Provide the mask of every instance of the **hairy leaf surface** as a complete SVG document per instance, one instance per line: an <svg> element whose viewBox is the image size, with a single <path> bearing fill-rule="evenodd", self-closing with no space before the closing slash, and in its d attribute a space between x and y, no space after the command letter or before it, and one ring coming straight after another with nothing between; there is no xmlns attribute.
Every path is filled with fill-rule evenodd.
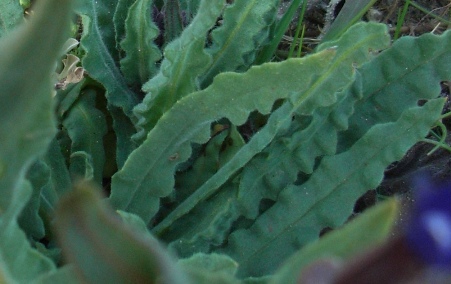
<svg viewBox="0 0 451 284"><path fill-rule="evenodd" d="M140 86L149 80L157 70L156 63L160 58L161 54L158 48L153 42L159 33L157 26L153 22L151 17L152 11L153 0L137 0L129 9L125 25L125 39L119 44L125 52L127 56L120 61L121 66L121 70L127 81L130 85L136 85Z"/></svg>
<svg viewBox="0 0 451 284"><path fill-rule="evenodd" d="M242 71L247 69L250 64L254 61L256 54L263 43L268 40L270 25L274 22L279 1L275 0L265 1L251 0L238 0L225 7L223 14L223 24L212 32L211 36L213 41L212 46L207 49L207 52L212 55L212 63L205 75L202 76L202 87L208 86L212 81L215 76L221 72L232 71Z"/></svg>
<svg viewBox="0 0 451 284"><path fill-rule="evenodd" d="M117 65L119 58L115 40L114 28L111 22L113 15L115 5L115 1L97 0L88 0L84 1L79 1L76 10L82 16L83 24L83 34L80 43L86 54L82 60L83 68L86 69L90 76L101 83L105 87L106 91L105 95L108 101L109 108L116 110L111 112L113 119L113 125L117 141L117 163L118 167L122 166L125 160L120 157L128 156L131 150L135 148L130 138L134 131L134 127L130 120L134 118L132 115L132 109L138 101L137 95L130 90L127 85L125 79Z"/></svg>
<svg viewBox="0 0 451 284"><path fill-rule="evenodd" d="M191 23L183 32L180 37L167 45L164 51L164 59L161 65L159 73L145 84L144 83L143 89L147 94L142 103L138 104L134 110L135 114L139 119L137 126L141 131L134 137L138 140L143 140L147 134L155 125L162 115L169 109L181 98L197 90L197 77L203 74L211 62L211 55L207 54L204 49L207 33L214 25L221 12L224 4L224 0L205 0L202 1L197 14Z"/></svg>
<svg viewBox="0 0 451 284"><path fill-rule="evenodd" d="M204 200L213 194L235 173L255 156L264 150L266 146L272 142L274 138L287 130L295 116L299 115L306 116L311 116L318 108L330 106L336 104L338 97L338 92L349 85L354 79L355 70L353 64L358 65L369 60L373 55L367 51L371 49L379 49L387 46L389 39L384 26L376 24L362 24L354 27L338 41L322 47L322 49L332 46L331 50L336 50L336 56L331 60L330 67L319 74L307 85L303 85L291 90L287 101L279 108L273 112L264 128L258 131L246 145L242 147L238 153L211 178L206 182L191 196L177 208L155 228L154 233L158 234L170 225L174 220L190 211L199 201ZM333 154L335 147L333 143L328 144L323 142L325 138L336 135L334 131L326 133L328 137L320 137L316 139L312 139L313 147L319 147L320 151L313 152L309 149L305 151L314 157L314 155L323 152ZM255 211L258 206L260 199L267 196L256 190L255 195L248 198L247 194L240 193L242 210ZM319 117L318 125L313 125L313 130L321 129L326 114ZM337 121L332 121L332 128L328 125L331 130L335 128L341 129L343 122ZM349 115L349 111L345 106L343 115L339 112L338 116ZM302 76L306 76L306 73L296 73L298 82ZM291 78L281 76L279 80L289 79ZM351 96L351 102L357 98ZM244 215L255 214L250 212ZM332 117L338 115L333 113ZM319 131L320 135L325 133ZM293 81L288 84L293 85Z"/></svg>
<svg viewBox="0 0 451 284"><path fill-rule="evenodd" d="M383 52L374 60L363 66L360 71L361 75L361 82L355 82L363 87L364 99L358 102L355 107L356 111L350 119L349 129L340 136L340 148L344 148L352 144L376 122L388 122L397 120L404 109L417 105L420 99L429 99L437 97L440 93L440 82L451 80L451 56L451 30L440 36L431 34L426 34L416 38L412 37L403 37L395 42L392 47Z"/></svg>
<svg viewBox="0 0 451 284"><path fill-rule="evenodd" d="M227 247L218 251L228 254L240 264L240 276L261 276L272 272L289 256L301 247L317 238L321 229L325 227L336 227L341 225L351 213L355 200L369 189L374 188L381 182L384 170L389 164L401 158L411 146L426 135L431 127L440 116L444 100L434 100L427 103L422 107L414 107L405 111L396 122L375 125L347 151L333 156L324 157L318 167L307 181L300 185L291 185L282 190L277 201L271 208L258 218L249 229L236 231L229 237Z"/></svg>
<svg viewBox="0 0 451 284"><path fill-rule="evenodd" d="M315 77L324 72L335 52L331 49L304 59L295 59L280 63L270 63L266 65L252 68L245 74L229 73L222 73L209 88L192 94L182 99L169 110L152 130L143 144L130 155L123 168L113 176L112 183L111 202L115 208L137 214L147 222L154 216L159 207L159 198L171 194L174 184L174 178L173 174L177 165L187 160L191 153L191 143L203 143L207 141L210 135L210 123L224 117L229 118L232 123L238 125L243 124L251 111L257 110L263 113L268 113L276 99L286 97L295 92L301 93L310 86Z"/></svg>
<svg viewBox="0 0 451 284"><path fill-rule="evenodd" d="M113 20L115 35L115 39L116 47L119 51L120 49L120 43L125 39L126 33L126 21L129 11L130 6L134 4L138 0L118 0L117 3L116 7L114 11ZM123 54L119 54L120 56Z"/></svg>

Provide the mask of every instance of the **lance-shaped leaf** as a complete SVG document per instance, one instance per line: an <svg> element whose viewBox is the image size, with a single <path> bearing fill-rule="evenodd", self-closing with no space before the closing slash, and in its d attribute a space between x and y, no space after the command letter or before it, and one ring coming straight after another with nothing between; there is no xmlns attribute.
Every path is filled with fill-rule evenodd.
<svg viewBox="0 0 451 284"><path fill-rule="evenodd" d="M212 32L211 36L213 41L212 46L207 49L207 52L212 55L212 63L205 75L202 78L202 87L208 86L212 81L215 76L221 72L232 71L244 71L254 61L256 54L261 46L268 40L269 34L269 28L275 20L279 1L275 0L266 1L250 0L236 0L223 11L223 24Z"/></svg>
<svg viewBox="0 0 451 284"><path fill-rule="evenodd" d="M161 231L170 226L173 221L187 213L199 203L215 193L230 177L244 166L256 155L262 151L278 135L285 133L296 115L310 116L319 108L334 105L339 97L339 91L350 85L354 78L355 71L353 67L367 61L374 55L368 51L387 47L389 40L385 26L377 24L363 24L355 26L338 41L332 43L328 46L324 45L322 49L330 47L336 51L336 55L331 61L329 68L316 76L306 85L297 86L293 81L285 81L289 87L281 87L286 77L280 76L277 83L271 82L270 88L276 92L289 92L288 100L280 107L271 114L265 127L258 131L246 145L241 148L237 154L191 196L177 208L154 229L154 233L158 235ZM313 132L302 133L308 135L318 130L318 135L325 134L319 130L325 124L332 132L328 132L325 137L315 137L306 144L320 149L312 152L306 151L314 158L317 154L325 153L330 155L334 153L336 145L333 138L330 143L324 143L324 139L335 137L337 130L342 129L343 123L351 113L348 107L339 108L343 113L332 113L332 123L327 124L327 112L320 115L318 120L313 120ZM246 199L251 203L242 202L241 207L245 210L251 211L257 207L263 195L258 190L248 199L245 193L240 193L241 199ZM296 73L300 70L292 70L292 74L297 74L297 81L306 76L306 72ZM360 96L350 97L351 109L353 101ZM257 84L265 86L261 77ZM274 80L278 77L273 75ZM265 89L261 88L260 93Z"/></svg>
<svg viewBox="0 0 451 284"><path fill-rule="evenodd" d="M286 97L295 92L301 93L309 87L314 78L324 73L335 53L332 49L303 59L294 59L281 63L274 63L252 68L245 74L225 73L218 76L210 87L180 100L163 116L149 134L145 142L130 155L123 168L113 176L112 183L111 202L115 208L137 214L147 222L155 215L159 208L159 198L168 195L172 192L174 184L174 178L173 174L178 164L187 160L191 153L191 143L205 143L210 137L210 123L224 117L229 118L233 124L239 125L244 123L251 111L257 110L264 114L269 112L275 100Z"/></svg>
<svg viewBox="0 0 451 284"><path fill-rule="evenodd" d="M364 98L355 105L356 110L349 122L349 129L340 135L340 148L344 148L352 144L375 123L394 121L398 119L404 109L417 105L419 100L435 98L440 94L440 82L451 80L451 45L451 31L447 31L442 35L425 34L417 38L413 37L404 37L396 41L391 48L383 52L374 60L366 64L359 70L362 75L361 83L363 90Z"/></svg>
<svg viewBox="0 0 451 284"><path fill-rule="evenodd" d="M161 64L160 71L156 76L143 85L143 89L147 94L142 103L138 104L134 110L135 114L139 119L137 126L140 130L135 137L137 140L143 140L147 134L155 125L162 115L169 109L181 98L197 90L197 77L203 74L211 61L211 56L204 51L204 49L207 33L215 24L224 4L224 0L206 0L202 1L197 14L190 25L184 30L180 37L167 45L164 51L164 59Z"/></svg>
<svg viewBox="0 0 451 284"><path fill-rule="evenodd" d="M336 227L341 225L351 213L356 200L369 189L374 188L381 182L385 168L391 163L401 158L411 146L426 135L431 127L440 116L444 101L437 99L427 103L422 107L416 107L406 110L396 122L375 125L347 151L333 156L324 157L318 167L307 181L300 185L292 185L282 190L276 203L262 215L255 222L249 229L238 230L231 234L226 247L217 251L228 254L240 264L239 272L240 276L260 276L273 272L288 257L304 245L318 238L320 230L325 227Z"/></svg>
<svg viewBox="0 0 451 284"><path fill-rule="evenodd" d="M19 1L15 0L5 0L0 2L0 38L1 38L10 32L16 26L23 21L23 10L19 3Z"/></svg>
<svg viewBox="0 0 451 284"><path fill-rule="evenodd" d="M81 46L86 53L82 60L83 68L86 69L90 76L100 82L105 88L107 92L106 96L110 104L123 110L126 114L130 115L132 107L137 103L136 95L128 88L124 78L116 64L118 60L118 56L116 48L113 25L111 23L112 14L116 3L104 0L88 0L86 1L78 1L76 12L82 15L83 23L83 35L80 42Z"/></svg>
<svg viewBox="0 0 451 284"><path fill-rule="evenodd" d="M183 22L182 13L180 7L180 1L176 0L164 0L164 5L162 11L164 15L164 37L166 44L174 40L179 37L182 32L183 28Z"/></svg>
<svg viewBox="0 0 451 284"><path fill-rule="evenodd" d="M83 33L80 44L86 53L82 60L82 64L91 77L100 82L106 90L105 96L106 96L111 114L113 118L113 126L117 140L117 163L118 167L122 166L125 160L123 157L128 155L135 147L130 138L134 131L134 127L131 122L132 117L132 109L137 103L137 95L129 89L123 76L118 66L119 55L116 46L114 31L114 27L111 23L112 15L116 4L114 1L98 0L89 0L85 1L78 1L76 12L82 15L83 25Z"/></svg>
<svg viewBox="0 0 451 284"><path fill-rule="evenodd" d="M77 185L71 193L61 201L57 214L56 225L56 231L63 253L68 261L73 264L77 274L80 278L89 283L185 283L183 274L157 241L146 234L124 224L104 202L96 189L85 183Z"/></svg>
<svg viewBox="0 0 451 284"><path fill-rule="evenodd" d="M62 122L68 133L72 141L71 150L71 159L73 158L74 153L83 152L87 154L91 159L93 174L93 178L96 183L100 185L102 183L103 171L105 160L105 154L103 144L103 138L107 130L105 118L102 112L95 107L97 94L95 90L89 89L84 89L77 101L71 108ZM81 172L74 170L71 160L71 174L76 174ZM83 177L85 170L82 170L81 177Z"/></svg>
<svg viewBox="0 0 451 284"><path fill-rule="evenodd" d="M140 86L150 79L156 71L156 61L160 60L161 54L158 48L153 42L159 33L157 26L153 22L151 17L153 0L138 0L130 7L125 24L125 39L120 43L121 47L125 52L127 56L120 61L122 71L126 79L130 85L136 85Z"/></svg>
<svg viewBox="0 0 451 284"><path fill-rule="evenodd" d="M128 13L130 6L134 4L138 0L118 0L117 3L114 13L113 19L116 48L120 51L120 43L125 39L126 33L125 28L126 30L126 21Z"/></svg>
<svg viewBox="0 0 451 284"><path fill-rule="evenodd" d="M346 225L345 226L326 235L317 242L312 243L308 245L287 260L270 281L271 284L282 283L293 284L297 283L303 278L302 269L311 263L319 259L326 258L334 258L347 259L358 253L370 248L387 239L394 225L394 222L397 217L399 204L395 199L392 199L369 209Z"/></svg>
<svg viewBox="0 0 451 284"><path fill-rule="evenodd" d="M2 122L0 129L0 270L5 276L20 283L28 283L40 274L55 269L54 265L50 260L31 248L26 236L19 228L16 221L19 213L29 199L31 192L31 185L23 179L27 169L37 156L43 154L54 135L56 130L52 107L52 87L51 76L58 55L67 35L69 21L71 17L69 0L46 0L37 4L34 16L24 25L1 39L0 44L0 97L0 118Z"/></svg>

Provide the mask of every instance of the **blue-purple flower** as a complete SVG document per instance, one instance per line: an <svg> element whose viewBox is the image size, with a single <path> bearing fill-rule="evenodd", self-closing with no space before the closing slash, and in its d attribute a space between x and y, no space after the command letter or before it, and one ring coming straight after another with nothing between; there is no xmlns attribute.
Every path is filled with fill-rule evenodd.
<svg viewBox="0 0 451 284"><path fill-rule="evenodd" d="M416 181L415 203L412 212L411 216L405 229L405 238L410 249L424 261L428 264L438 267L447 269L451 269L451 181L439 183L431 182L427 177L422 177Z"/></svg>

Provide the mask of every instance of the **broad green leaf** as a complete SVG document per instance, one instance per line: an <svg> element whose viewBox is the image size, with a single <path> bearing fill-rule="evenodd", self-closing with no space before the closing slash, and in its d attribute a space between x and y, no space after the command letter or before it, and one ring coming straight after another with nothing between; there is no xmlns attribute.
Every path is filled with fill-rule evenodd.
<svg viewBox="0 0 451 284"><path fill-rule="evenodd" d="M40 274L56 269L54 264L31 247L24 232L20 230L16 220L20 212L30 198L32 189L30 184L24 179L28 167L38 156L44 154L47 147L56 131L52 107L52 87L51 76L57 57L66 38L69 25L71 1L50 0L37 3L33 17L26 23L0 40L0 108L0 119L2 123L0 127L0 263L2 276L19 283L29 283ZM30 46L33 46L33 52L30 52Z"/></svg>
<svg viewBox="0 0 451 284"><path fill-rule="evenodd" d="M105 161L105 154L103 144L103 138L107 130L105 118L102 112L96 108L96 96L98 96L95 90L89 89L84 89L81 93L76 103L70 109L62 122L70 137L72 142L71 149L71 173L76 175L80 174L83 179L85 170L82 161L80 166L74 166L72 158L81 157L74 154L81 152L86 153L89 158L93 173L93 178L96 183L102 185L103 170Z"/></svg>
<svg viewBox="0 0 451 284"><path fill-rule="evenodd" d="M160 72L143 86L143 91L147 94L143 101L135 107L134 111L139 120L137 126L140 130L135 137L138 140L142 141L164 113L168 110L181 98L197 90L197 78L204 73L210 64L211 60L211 55L207 54L204 49L207 33L215 24L219 16L224 5L224 0L203 0L196 16L191 23L182 33L180 37L168 44L164 50L164 59L161 64Z"/></svg>
<svg viewBox="0 0 451 284"><path fill-rule="evenodd" d="M0 118L2 122L0 129L0 188L1 192L0 207L1 211L5 211L16 187L20 185L26 169L37 156L44 153L56 130L52 110L52 95L50 75L53 71L54 63L65 38L65 32L68 26L66 22L69 17L69 4L64 1L60 8L52 11L56 15L51 19L41 11L28 23L2 39L0 43L0 48L3 52L0 56ZM45 5L53 5L53 1L45 1ZM37 47L36 42L47 43ZM32 46L34 51L30 52Z"/></svg>
<svg viewBox="0 0 451 284"><path fill-rule="evenodd" d="M231 234L225 247L216 251L229 255L240 264L239 271L239 276L261 276L274 272L282 262L300 248L312 241L317 239L321 229L325 227L334 228L341 225L351 213L356 200L369 189L374 188L382 181L384 170L389 164L401 158L411 146L426 135L433 124L439 119L444 100L438 99L427 102L423 107L414 107L406 110L396 122L378 124L373 127L347 151L333 156L327 156L322 159L318 167L306 182L300 185L291 185L282 190L276 203L258 218L250 228L236 231Z"/></svg>
<svg viewBox="0 0 451 284"><path fill-rule="evenodd" d="M18 0L4 0L0 2L0 38L1 38L8 34L19 24L23 21L23 14L24 12Z"/></svg>
<svg viewBox="0 0 451 284"><path fill-rule="evenodd" d="M211 36L213 41L212 46L207 49L207 52L212 55L212 63L205 75L202 76L202 87L208 86L212 81L215 76L221 72L232 71L244 71L252 64L259 49L268 40L269 34L269 27L274 22L279 1L275 0L264 1L252 0L236 0L230 5L226 6L223 15L223 24L212 32Z"/></svg>
<svg viewBox="0 0 451 284"><path fill-rule="evenodd" d="M339 148L344 148L352 144L376 122L387 122L397 120L405 108L417 106L419 100L435 98L440 94L441 89L439 82L451 80L451 31L447 31L442 35L425 34L417 38L413 37L403 37L395 42L392 47L383 52L372 61L366 64L359 70L361 74L361 82L355 82L363 87L364 99L356 103L354 113L349 122L349 129L340 136Z"/></svg>
<svg viewBox="0 0 451 284"><path fill-rule="evenodd" d="M158 211L160 197L167 196L172 192L174 184L174 178L173 174L178 164L187 160L191 153L191 143L205 143L210 137L210 123L225 117L229 118L233 124L239 125L243 124L251 111L256 110L266 114L270 111L274 101L288 96L294 92L301 92L309 87L312 80L317 76L324 73L335 53L332 49L303 59L295 59L280 63L273 63L258 67L252 68L245 74L225 73L218 76L209 88L192 94L178 101L159 121L149 134L145 142L130 155L123 168L112 177L112 189L110 199L115 208L137 214L147 223Z"/></svg>
<svg viewBox="0 0 451 284"><path fill-rule="evenodd" d="M369 60L373 55L368 51L386 47L389 41L385 26L377 24L358 24L333 45L329 50L336 50L336 57L330 59L330 67L317 75L309 74L315 76L305 84L298 86L294 82L307 75L301 68L290 71L298 77L293 79L282 73L271 76L278 82L270 81L266 82L261 81L267 79L262 76L255 84L262 86L269 82L269 88L283 93L288 92L288 99L276 110L270 116L264 128L258 131L246 145L242 147L238 153L213 176L157 226L153 232L158 235L163 230L170 226L173 221L187 213L201 201L212 195L233 175L270 144L276 136L285 132L296 116L312 116L319 108L335 105L340 96L339 91L347 87L354 79L355 67ZM261 198L266 196L257 191L254 195L246 193L245 188L239 193L240 205L245 215L251 214L252 208L258 206ZM324 152L329 155L334 153L336 147L332 140L330 144L324 143L324 137L319 137L309 142L318 144L321 150L309 153L310 149L306 149L307 153L315 155ZM345 113L332 114L333 120L338 118L338 122L332 121L332 129L343 129L343 119L350 115L349 108L338 108ZM319 115L318 125L311 127L314 131L321 128L321 124L328 121L323 118L328 116L326 111L325 115ZM337 134L333 131L327 134L327 138L333 137ZM351 97L351 110L353 101L360 96ZM235 85L240 82L234 82L229 85ZM258 91L263 92L263 87ZM307 132L302 134L312 135ZM325 133L318 130L319 134ZM331 129L330 125L325 126ZM284 82L287 87L283 86Z"/></svg>
<svg viewBox="0 0 451 284"><path fill-rule="evenodd" d="M129 89L123 76L117 64L119 57L116 45L113 25L111 23L115 6L115 1L99 0L79 0L76 11L82 15L83 29L83 33L80 44L86 53L83 57L82 64L91 77L100 82L106 90L105 95L108 101L109 109L116 109L110 112L113 118L113 125L117 141L117 163L118 167L122 167L124 160L120 158L128 155L131 150L135 147L130 139L131 133L134 133L134 128L131 122L132 116L132 109L138 101L137 95Z"/></svg>
<svg viewBox="0 0 451 284"><path fill-rule="evenodd" d="M397 217L399 203L394 198L367 210L361 215L354 219L343 227L332 232L326 235L318 241L311 243L289 258L275 274L271 282L273 284L279 283L282 284L297 283L302 277L301 271L309 264L322 258L334 257L338 257L342 259L347 259L361 252L374 246L388 238Z"/></svg>
<svg viewBox="0 0 451 284"><path fill-rule="evenodd" d="M164 283L185 283L183 274L160 245L157 240L132 228L121 222L111 209L103 202L98 190L84 182L77 185L71 193L61 201L56 216L56 233L66 259L74 266L79 277L88 283L154 283L160 281Z"/></svg>
<svg viewBox="0 0 451 284"><path fill-rule="evenodd" d="M129 9L125 25L125 38L120 44L126 55L120 62L121 66L121 70L130 85L134 85L141 86L151 78L157 70L156 63L160 58L161 54L158 48L153 42L159 33L157 26L153 23L151 18L152 10L153 0L137 0Z"/></svg>
<svg viewBox="0 0 451 284"><path fill-rule="evenodd" d="M0 272L2 276L19 283L29 283L40 274L54 270L55 266L50 260L30 247L27 237L17 224L17 218L20 212L30 198L32 190L31 185L24 179L27 169L38 156L44 154L56 131L52 107L52 85L51 78L57 57L66 38L70 16L70 1L64 0L48 0L39 2L36 6L34 15L29 21L1 39L0 44L0 98L0 119L2 123L0 127L0 261Z"/></svg>

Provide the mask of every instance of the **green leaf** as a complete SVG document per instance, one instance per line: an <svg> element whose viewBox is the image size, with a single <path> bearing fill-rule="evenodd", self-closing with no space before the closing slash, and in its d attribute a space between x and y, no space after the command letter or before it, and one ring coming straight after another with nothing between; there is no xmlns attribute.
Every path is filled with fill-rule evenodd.
<svg viewBox="0 0 451 284"><path fill-rule="evenodd" d="M157 235L170 226L173 221L187 213L201 201L216 193L223 184L255 156L265 149L277 135L283 134L297 116L308 116L315 115L316 110L322 107L332 107L340 97L339 91L349 86L354 79L355 67L367 61L373 56L368 50L383 48L387 46L389 39L384 25L374 24L362 24L354 27L338 41L333 43L331 50L336 50L336 57L330 59L330 66L317 75L310 73L316 70L312 66L309 72L301 69L291 70L292 74L296 74L296 80L278 70L271 71L267 70L268 74L260 74L260 78L255 81L256 86L268 86L269 91L276 90L280 93L288 93L288 99L276 110L272 113L264 127L258 131L246 145L241 148L239 152L210 179L197 189L195 193L174 210L152 231ZM310 130L318 131L318 135L325 134L321 127L326 122L327 129L343 129L343 120L353 112L344 107L338 109L345 113L332 113L332 123L327 124L327 111L319 116L317 120L313 120L313 127L300 135L308 134L304 140L299 139L301 144L313 134ZM311 149L304 150L314 159L316 155L324 152L329 155L334 153L335 147L333 140L329 143L324 143L324 139L334 138L336 130L331 132L327 132L325 137L317 136L306 144L317 146L321 149L310 153ZM267 195L260 192L248 193L245 188L239 194L241 209L245 215L252 214L252 207L257 208L261 198ZM308 82L301 85L294 84L307 74L314 75L312 79L306 78ZM237 94L250 93L247 89L240 91L237 86ZM261 87L255 95L259 96L266 90ZM229 82L230 86L235 86L241 82ZM351 97L351 110L353 101L360 96ZM306 165L301 169L306 171ZM271 80L265 76L272 76ZM249 80L246 84L251 85ZM323 50L328 47L323 46ZM276 138L275 143L279 143ZM278 77L274 74L282 76Z"/></svg>
<svg viewBox="0 0 451 284"><path fill-rule="evenodd" d="M54 263L49 259L31 247L27 237L17 224L16 219L30 197L32 192L32 188L30 182L21 182L21 186L15 189L15 194L14 199L9 201L11 206L7 211L2 213L0 220L0 279L9 279L7 283L29 283L41 274L50 272L56 270Z"/></svg>
<svg viewBox="0 0 451 284"><path fill-rule="evenodd" d="M125 38L120 44L127 56L120 61L121 66L121 70L130 85L136 85L140 86L150 79L156 71L156 62L161 58L161 54L158 48L153 42L160 32L151 19L153 0L138 0L130 7L125 25Z"/></svg>
<svg viewBox="0 0 451 284"><path fill-rule="evenodd" d="M0 98L0 119L2 123L0 127L0 266L1 277L20 283L29 283L42 273L54 270L55 266L50 260L31 248L26 236L17 224L17 218L20 212L30 198L32 190L31 185L24 179L27 169L36 158L44 153L56 131L52 107L52 85L51 78L57 57L67 35L69 21L71 17L69 0L49 0L39 2L36 6L34 16L25 24L1 39L0 44Z"/></svg>
<svg viewBox="0 0 451 284"><path fill-rule="evenodd" d="M149 237L149 235L143 234L121 222L109 207L103 201L97 189L93 188L86 183L76 185L72 193L62 200L57 211L56 232L65 257L69 262L73 264L79 277L89 283L154 283L158 281L165 283L185 283L183 274L163 249L156 239Z"/></svg>
<svg viewBox="0 0 451 284"><path fill-rule="evenodd" d="M192 94L178 101L159 121L149 134L145 142L130 155L123 168L112 177L112 189L110 199L115 208L137 214L147 222L153 217L158 210L160 197L167 196L172 192L174 184L174 178L173 174L178 164L187 160L191 153L191 143L204 143L209 139L210 131L210 123L224 117L229 118L233 124L239 125L243 124L251 111L258 110L262 113L268 113L276 99L287 97L294 92L301 93L308 88L314 78L325 71L335 53L329 50L303 59L294 59L280 63L272 63L258 67L251 68L248 72L243 74L229 73L220 74L209 88Z"/></svg>
<svg viewBox="0 0 451 284"><path fill-rule="evenodd" d="M252 64L259 49L268 39L269 35L269 27L274 22L279 1L275 0L266 1L248 0L236 0L230 5L226 6L223 15L223 24L212 32L211 36L213 41L212 46L207 49L207 52L212 55L212 63L205 75L203 75L201 84L204 88L209 85L215 76L221 72L232 71L244 71Z"/></svg>
<svg viewBox="0 0 451 284"><path fill-rule="evenodd" d="M208 32L215 24L220 14L224 4L223 0L203 0L196 16L188 27L182 32L181 36L167 45L164 51L164 59L161 64L160 72L143 86L143 89L147 94L143 101L135 107L134 111L139 120L137 126L140 130L135 137L136 140L143 140L147 134L155 125L162 115L176 103L181 98L197 90L197 78L204 73L210 64L211 60L211 56L204 51L206 37Z"/></svg>
<svg viewBox="0 0 451 284"><path fill-rule="evenodd" d="M348 259L356 254L361 252L374 246L388 238L397 217L399 204L395 199L391 199L365 211L365 212L354 219L343 227L332 232L326 235L319 240L308 245L288 259L279 270L275 273L271 282L274 284L279 283L283 284L296 283L302 278L301 270L309 264L322 258L334 257L338 257L342 259Z"/></svg>
<svg viewBox="0 0 451 284"><path fill-rule="evenodd" d="M405 109L416 106L419 100L435 98L440 94L441 88L439 83L451 79L451 54L451 31L447 31L442 35L425 34L417 38L413 37L404 37L396 41L392 47L383 52L372 61L366 64L360 69L361 81L355 83L363 86L364 99L356 103L355 112L350 119L348 130L339 136L339 148L343 149L354 143L377 122L388 122L397 120Z"/></svg>
<svg viewBox="0 0 451 284"><path fill-rule="evenodd" d="M32 186L32 193L30 199L24 209L21 213L19 217L19 224L22 229L26 232L26 234L36 240L43 238L45 234L45 230L43 221L39 215L39 211L41 198L41 192L45 186L49 183L50 175L50 170L48 166L41 161L36 161L28 170L27 176Z"/></svg>
<svg viewBox="0 0 451 284"><path fill-rule="evenodd" d="M0 38L1 38L8 34L19 24L23 22L23 14L24 12L18 0L4 0L0 2Z"/></svg>
<svg viewBox="0 0 451 284"><path fill-rule="evenodd" d="M241 283L235 276L238 266L238 264L232 259L226 255L212 254L196 254L189 258L179 260L178 263L181 267L188 275L193 282L199 284L219 283L224 284Z"/></svg>
<svg viewBox="0 0 451 284"><path fill-rule="evenodd" d="M41 10L36 11L37 15L26 24L2 39L0 46L2 53L0 57L0 118L2 122L0 129L0 188L1 192L0 211L6 211L15 189L23 179L26 169L37 156L44 153L49 143L56 131L52 108L52 94L50 76L53 71L55 60L64 41L68 25L66 22L69 17L69 4L65 2L57 9L51 12L55 15L51 18ZM53 5L53 1L45 1L46 5ZM36 42L46 43L37 48ZM33 52L29 51L33 46Z"/></svg>
<svg viewBox="0 0 451 284"><path fill-rule="evenodd" d="M100 82L106 89L105 95L108 101L109 109L114 109L114 111L110 111L113 118L113 125L117 140L117 164L120 168L123 163L122 156L128 156L130 149L134 149L134 145L130 138L132 133L134 133L134 129L131 119L135 119L132 114L132 109L138 101L137 95L129 89L123 76L117 64L119 57L116 47L115 37L113 25L111 24L112 14L116 5L114 1L98 0L84 0L78 2L76 11L82 15L83 29L83 33L80 44L86 53L82 60L83 67L89 74L89 76Z"/></svg>
<svg viewBox="0 0 451 284"><path fill-rule="evenodd" d="M93 178L96 183L102 185L103 170L105 161L105 154L103 144L103 138L107 130L105 118L102 112L95 107L97 94L95 90L89 89L84 89L77 101L71 108L62 122L63 126L67 129L69 136L72 140L71 151L71 174L81 174L82 179L84 176L83 166L79 167L74 167L72 158L77 157L74 153L85 153L91 161L91 165L93 173ZM82 165L86 163L82 162Z"/></svg>
<svg viewBox="0 0 451 284"><path fill-rule="evenodd" d="M115 33L115 39L116 47L119 51L120 49L120 42L123 41L126 35L126 30L125 25L130 6L134 4L138 0L118 0L117 3L114 13L113 20L114 27Z"/></svg>
<svg viewBox="0 0 451 284"><path fill-rule="evenodd" d="M164 0L164 6L162 11L164 15L164 37L166 44L174 40L179 37L182 32L183 28L183 24L182 13L180 7L180 1L176 0Z"/></svg>
<svg viewBox="0 0 451 284"><path fill-rule="evenodd" d="M306 182L300 185L291 185L282 190L276 203L258 218L250 228L236 231L230 236L226 247L217 251L227 254L237 261L240 265L239 276L259 276L271 273L288 257L304 245L318 238L320 230L325 227L336 227L341 225L351 213L356 200L369 189L374 188L381 182L385 168L392 162L400 159L411 146L426 135L431 127L440 116L444 101L439 99L430 101L422 107L414 107L406 110L396 122L375 125L347 151L333 156L327 156L322 159L318 167Z"/></svg>

